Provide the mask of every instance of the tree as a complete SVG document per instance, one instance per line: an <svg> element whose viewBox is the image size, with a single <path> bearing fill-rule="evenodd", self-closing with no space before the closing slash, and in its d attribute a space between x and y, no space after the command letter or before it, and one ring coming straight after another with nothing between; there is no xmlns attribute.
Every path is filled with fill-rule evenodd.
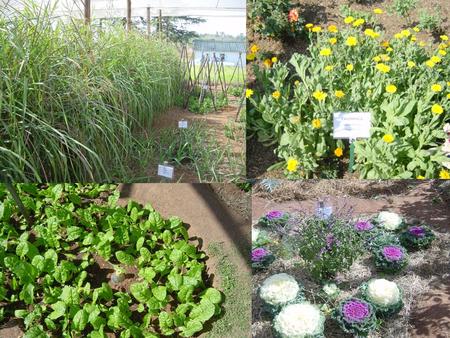
<svg viewBox="0 0 450 338"><path fill-rule="evenodd" d="M184 16L178 17L162 17L162 30L163 32L169 40L179 43L185 43L199 36L195 31L188 30L187 26L200 23L206 22L206 20L201 18L196 17ZM159 29L159 19L153 20L154 31Z"/></svg>

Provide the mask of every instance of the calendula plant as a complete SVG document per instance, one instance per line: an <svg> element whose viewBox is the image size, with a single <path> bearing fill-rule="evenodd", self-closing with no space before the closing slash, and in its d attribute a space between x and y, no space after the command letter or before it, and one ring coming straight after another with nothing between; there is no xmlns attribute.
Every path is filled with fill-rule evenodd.
<svg viewBox="0 0 450 338"><path fill-rule="evenodd" d="M52 184L48 185L22 184L17 185L21 200L30 213L33 223L29 225L2 184L0 185L0 301L5 305L0 312L0 325L6 319L15 317L22 320L26 337L79 337L102 338L107 336L108 331L124 337L148 337L173 336L190 337L201 331L206 323L221 313L222 293L208 285L205 279L206 273L205 254L189 241L189 235L183 222L177 217L165 219L149 205L142 206L131 200L125 208L117 205L119 193L114 186L93 184L89 185ZM99 280L99 258L114 271L111 282ZM127 293L114 288L114 284L123 282L132 270L134 276Z"/></svg>
<svg viewBox="0 0 450 338"><path fill-rule="evenodd" d="M255 62L253 66L259 90L253 90L248 97L248 118L250 131L264 144L277 144L276 154L282 161L272 168L284 168L288 178L305 178L322 175L330 165L335 167L349 160L349 141L333 139L333 112L370 112L372 126L369 139L355 140L355 164L353 168L361 178L445 178L450 175L443 165L445 157L440 145L444 139L443 127L449 115L450 105L450 57L448 53L448 36L442 35L440 44L435 48L415 37L420 28L404 29L389 40L379 26L367 26L366 20L349 16L344 19L345 27L340 31L334 24L324 28L308 23L305 27L311 42L308 55L295 53L288 63L279 62L261 66Z"/></svg>

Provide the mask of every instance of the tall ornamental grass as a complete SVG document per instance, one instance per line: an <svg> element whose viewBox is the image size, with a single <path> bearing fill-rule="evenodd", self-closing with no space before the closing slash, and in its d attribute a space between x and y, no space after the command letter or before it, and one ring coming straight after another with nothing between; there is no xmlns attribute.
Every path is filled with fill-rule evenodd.
<svg viewBox="0 0 450 338"><path fill-rule="evenodd" d="M149 131L153 118L173 105L179 93L180 84L179 58L175 46L163 40L149 39L138 32L126 33L122 26L105 29L89 27L78 21L65 22L52 17L52 8L39 6L29 1L23 11L0 10L0 175L19 181L103 181L126 174L131 164L144 150L135 136L141 134L143 129Z"/></svg>

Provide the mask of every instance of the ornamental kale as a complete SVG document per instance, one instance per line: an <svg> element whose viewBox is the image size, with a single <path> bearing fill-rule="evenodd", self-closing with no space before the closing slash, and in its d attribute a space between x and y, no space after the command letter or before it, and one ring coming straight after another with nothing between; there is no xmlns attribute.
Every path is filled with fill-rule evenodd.
<svg viewBox="0 0 450 338"><path fill-rule="evenodd" d="M290 217L289 213L281 211L276 210L268 212L265 216L264 216L259 219L259 224L262 226L274 229L275 230L279 227L285 227Z"/></svg>
<svg viewBox="0 0 450 338"><path fill-rule="evenodd" d="M259 247L261 248L256 248L252 250L251 258L252 268L257 269L263 269L269 266L275 259L274 255L270 252L264 248Z"/></svg>
<svg viewBox="0 0 450 338"><path fill-rule="evenodd" d="M375 266L380 270L386 272L395 273L401 270L408 265L408 257L406 251L402 246L394 245L379 246L374 252Z"/></svg>
<svg viewBox="0 0 450 338"><path fill-rule="evenodd" d="M404 231L400 236L400 241L406 248L414 250L424 249L430 247L432 242L436 238L434 234L430 228L424 225L418 226L411 226Z"/></svg>
<svg viewBox="0 0 450 338"><path fill-rule="evenodd" d="M350 298L345 300L344 300L338 305L333 313L333 317L345 332L354 334L356 336L366 337L370 332L376 328L376 323L377 323L374 309L371 304L361 299L355 298Z"/></svg>

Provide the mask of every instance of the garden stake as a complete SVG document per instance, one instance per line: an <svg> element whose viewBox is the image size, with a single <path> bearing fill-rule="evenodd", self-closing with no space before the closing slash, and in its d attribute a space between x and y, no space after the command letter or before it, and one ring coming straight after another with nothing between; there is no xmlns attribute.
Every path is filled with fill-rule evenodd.
<svg viewBox="0 0 450 338"><path fill-rule="evenodd" d="M354 160L354 155L355 150L354 139L350 139L350 150L349 167L349 173L351 173L353 172Z"/></svg>

